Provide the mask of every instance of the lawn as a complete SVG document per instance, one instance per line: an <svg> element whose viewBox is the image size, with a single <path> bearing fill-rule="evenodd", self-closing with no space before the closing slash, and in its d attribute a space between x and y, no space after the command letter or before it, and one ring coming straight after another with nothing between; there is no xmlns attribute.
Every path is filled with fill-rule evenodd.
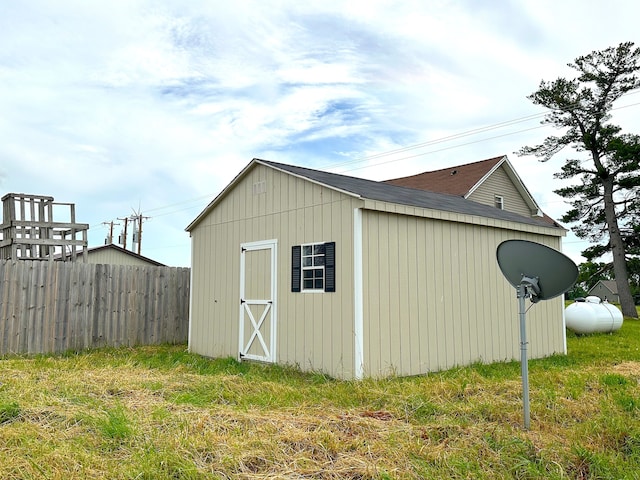
<svg viewBox="0 0 640 480"><path fill-rule="evenodd" d="M285 478L370 479L465 478L640 479L640 321L626 320L621 330L611 335L568 336L568 355L530 361L531 430L523 431L520 368L519 362L475 366L417 377L356 382L335 380L319 374L303 374L292 368L242 363L229 359L211 360L187 353L184 345L101 350L57 356L11 357L0 360L0 477L4 479L48 479L101 478L118 479Z"/></svg>

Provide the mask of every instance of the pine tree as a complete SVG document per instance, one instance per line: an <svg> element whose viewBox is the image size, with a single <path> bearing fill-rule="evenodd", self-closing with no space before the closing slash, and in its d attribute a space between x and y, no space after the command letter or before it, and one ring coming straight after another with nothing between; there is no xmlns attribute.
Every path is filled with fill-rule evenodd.
<svg viewBox="0 0 640 480"><path fill-rule="evenodd" d="M638 238L632 233L640 225L638 198L640 187L639 161L640 157L640 137L623 133L620 127L609 123L614 102L624 95L640 86L637 73L640 69L640 48L634 48L633 42L628 42L580 57L568 65L579 73L575 79L560 78L550 82L542 81L538 90L528 97L534 104L543 106L549 110L542 122L563 130L562 135L547 137L542 144L532 147L524 147L518 153L522 155L535 155L541 161L547 161L565 147L570 147L580 154L579 158L567 159L555 177L562 179L577 179L577 183L555 191L562 197L571 199L571 209L563 216L562 221L576 224L573 230L578 237L588 239L596 244L583 252L589 260L611 252L613 269L623 314L634 318L638 316L631 293L627 265L627 255L638 251L632 247Z"/></svg>

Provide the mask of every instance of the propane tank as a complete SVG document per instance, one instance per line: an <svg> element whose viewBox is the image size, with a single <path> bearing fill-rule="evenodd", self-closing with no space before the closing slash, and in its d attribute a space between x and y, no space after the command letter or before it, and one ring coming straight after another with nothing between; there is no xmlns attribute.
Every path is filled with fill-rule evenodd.
<svg viewBox="0 0 640 480"><path fill-rule="evenodd" d="M596 296L587 296L589 297L576 299L575 302L566 307L565 314L566 327L578 334L599 333L609 333L617 330L621 328L623 321L623 316L620 310L615 306L603 300Z"/></svg>

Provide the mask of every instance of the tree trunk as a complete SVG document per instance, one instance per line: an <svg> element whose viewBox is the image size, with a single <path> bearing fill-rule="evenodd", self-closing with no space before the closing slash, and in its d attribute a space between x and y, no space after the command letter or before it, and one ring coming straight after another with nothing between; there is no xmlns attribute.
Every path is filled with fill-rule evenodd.
<svg viewBox="0 0 640 480"><path fill-rule="evenodd" d="M602 180L604 191L604 208L613 259L613 266L616 284L620 303L623 315L634 318L638 318L638 314L633 299L630 288L623 241L618 224L613 199L613 179L609 177Z"/></svg>

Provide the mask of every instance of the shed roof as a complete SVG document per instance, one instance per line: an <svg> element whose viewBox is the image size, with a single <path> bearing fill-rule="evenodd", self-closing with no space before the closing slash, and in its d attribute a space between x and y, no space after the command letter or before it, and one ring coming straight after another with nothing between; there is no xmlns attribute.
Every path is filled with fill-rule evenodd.
<svg viewBox="0 0 640 480"><path fill-rule="evenodd" d="M87 252L89 255L94 252L98 252L104 250L113 250L120 253L146 262L152 265L157 266L167 266L164 264L126 249L115 244L100 245L102 246L92 247L88 248ZM78 252L77 256L81 256L83 252Z"/></svg>
<svg viewBox="0 0 640 480"><path fill-rule="evenodd" d="M237 183L252 169L257 165L262 165L303 178L326 187L364 199L386 202L476 216L549 228L557 228L564 232L563 228L555 222L551 223L541 217L528 217L469 200L457 195L394 185L389 183L370 180L302 167L254 158L236 178L187 226L186 230L191 231L232 188Z"/></svg>

